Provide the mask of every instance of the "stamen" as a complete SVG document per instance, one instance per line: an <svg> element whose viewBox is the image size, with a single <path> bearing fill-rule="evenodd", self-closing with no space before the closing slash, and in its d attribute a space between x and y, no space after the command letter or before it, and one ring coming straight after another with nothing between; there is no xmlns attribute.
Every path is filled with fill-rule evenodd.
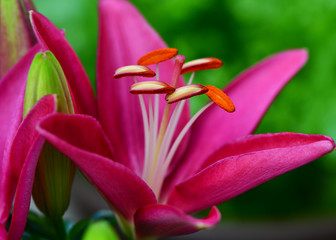
<svg viewBox="0 0 336 240"><path fill-rule="evenodd" d="M149 68L145 66L137 65L128 65L130 66L126 66L118 68L115 72L114 78L118 79L119 78L127 76L135 76L150 77L154 77L156 73Z"/></svg>
<svg viewBox="0 0 336 240"><path fill-rule="evenodd" d="M155 96L154 116L154 123L155 139L157 136L158 132L159 116L159 96L157 93ZM156 76L156 80L159 81L159 66L160 65L156 64L156 71L157 75Z"/></svg>
<svg viewBox="0 0 336 240"><path fill-rule="evenodd" d="M143 177L148 184L152 186L154 172L158 164L158 157L161 147L162 142L166 132L166 129L168 122L172 106L171 104L167 104L164 109L164 112L162 117L158 136L157 137L156 148L154 153L154 157L151 168L151 172L149 176L148 175L144 175ZM179 54L176 58L173 72L172 77L172 83L173 87L176 87L179 79L182 66L185 60L185 57Z"/></svg>
<svg viewBox="0 0 336 240"><path fill-rule="evenodd" d="M192 125L205 110L210 107L213 103L214 102L209 102L209 103L199 110L188 122L182 129L172 145L167 155L163 164L160 168L156 174L159 176L164 176L168 169L175 153L180 145L180 144ZM157 186L160 192L162 186L163 180L162 178L161 181L158 181ZM185 101L182 101L177 104L181 104L180 108L183 108Z"/></svg>
<svg viewBox="0 0 336 240"><path fill-rule="evenodd" d="M203 70L213 69L218 68L222 66L222 61L216 58L210 57L208 58L203 58L190 61L184 64L182 68L181 74L186 74L186 73L198 71Z"/></svg>
<svg viewBox="0 0 336 240"><path fill-rule="evenodd" d="M180 132L177 132L177 127L186 103L185 99L198 95L207 94L210 99L226 111L232 112L236 109L229 97L219 89L213 86L205 86L198 84L191 84L196 71L217 68L222 66L222 62L216 58L204 58L195 60L184 64L185 57L181 55L177 55L177 49L169 48L156 50L149 53L140 58L137 65L132 65L120 68L115 72L115 78L120 78L126 76L143 76L154 77L155 73L144 65L156 64L156 77L156 81L150 81L136 82L131 86L130 93L139 95L140 106L143 117L144 137L145 146L144 153L144 161L142 177L152 189L155 194L160 201L165 201L160 196L162 185L178 148L187 133L196 120L212 103L212 101L204 107L190 119ZM170 83L159 81L159 68L158 63L172 58L175 57L175 64ZM167 103L164 108L160 124L159 119L160 108L158 94L165 94ZM177 88L178 82L182 74L188 73L192 72L189 80L186 86ZM148 101L145 105L144 97L140 94L147 94ZM175 107L171 105L176 102L179 102ZM151 94L156 94L152 99Z"/></svg>
<svg viewBox="0 0 336 240"><path fill-rule="evenodd" d="M147 65L156 64L160 62L168 60L176 56L178 52L178 50L174 48L164 48L162 49L158 49L148 53L143 56L138 60L138 64L141 65Z"/></svg>
<svg viewBox="0 0 336 240"><path fill-rule="evenodd" d="M135 94L169 94L175 91L175 90L173 87L166 83L161 81L143 81L145 82L140 82L136 83L131 86L130 93Z"/></svg>
<svg viewBox="0 0 336 240"><path fill-rule="evenodd" d="M156 155L157 155L163 139L164 134L166 130L167 123L170 115L171 109L172 104L167 104L164 109L164 111L163 116L161 121L159 133L157 143ZM185 60L185 57L182 55L178 55L176 58L173 72L172 77L172 85L175 89L176 88L183 64Z"/></svg>
<svg viewBox="0 0 336 240"><path fill-rule="evenodd" d="M173 93L167 95L166 97L166 101L171 104L172 103L198 95L200 95L205 93L209 90L204 86L199 84L192 84L190 85L184 86L176 89Z"/></svg>
<svg viewBox="0 0 336 240"><path fill-rule="evenodd" d="M157 194L155 195L159 196L161 189L162 184L165 176L166 170L164 167L166 165L166 161L167 155L171 146L174 134L175 134L176 128L182 112L185 102L186 101L180 101L175 108L168 125L161 146L158 156L158 158L156 168L154 174L154 180L155 184L153 187L153 191Z"/></svg>
<svg viewBox="0 0 336 240"><path fill-rule="evenodd" d="M206 85L206 87L209 91L206 92L207 96L215 103L219 106L226 111L231 113L235 111L235 107L231 99L221 90L216 87L210 85Z"/></svg>

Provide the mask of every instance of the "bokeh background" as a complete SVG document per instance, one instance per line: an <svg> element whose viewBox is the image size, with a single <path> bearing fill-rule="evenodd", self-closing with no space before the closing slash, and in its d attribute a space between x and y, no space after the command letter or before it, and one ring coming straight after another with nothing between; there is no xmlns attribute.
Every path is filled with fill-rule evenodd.
<svg viewBox="0 0 336 240"><path fill-rule="evenodd" d="M189 60L202 57L212 56L220 58L224 64L221 69L196 74L196 82L211 82L218 87L222 87L243 70L271 54L287 49L298 48L307 48L310 56L307 64L282 91L264 117L256 131L258 133L289 131L313 134L324 134L336 138L336 15L336 0L283 0L279 1L259 0L196 0L132 0L148 21L160 34L170 47L174 47ZM316 219L336 216L336 156L335 152L316 161L268 182L225 203L220 206L224 221L263 221L297 219ZM65 29L67 38L79 56L93 84L95 80L97 33L97 0L59 0L55 1L34 0L36 7L59 27ZM206 100L193 98L193 112Z"/></svg>

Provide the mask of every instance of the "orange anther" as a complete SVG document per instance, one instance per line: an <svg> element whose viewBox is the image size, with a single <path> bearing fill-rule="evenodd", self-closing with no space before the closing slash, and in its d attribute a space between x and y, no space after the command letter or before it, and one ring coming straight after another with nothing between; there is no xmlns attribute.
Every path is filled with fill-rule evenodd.
<svg viewBox="0 0 336 240"><path fill-rule="evenodd" d="M141 65L147 65L156 64L160 62L168 60L176 56L178 52L178 50L174 48L164 48L162 49L158 49L150 52L141 57L138 61L138 64Z"/></svg>
<svg viewBox="0 0 336 240"><path fill-rule="evenodd" d="M136 83L131 86L130 93L135 94L168 94L174 92L175 89L173 87L166 83L161 81L143 81L145 82L140 82Z"/></svg>
<svg viewBox="0 0 336 240"><path fill-rule="evenodd" d="M202 85L198 84L193 84L185 86L175 89L175 91L173 93L169 94L166 96L166 100L168 103L172 103L186 99L194 96L203 94L207 92L208 90L207 88Z"/></svg>
<svg viewBox="0 0 336 240"><path fill-rule="evenodd" d="M209 90L206 93L209 98L215 103L219 106L226 111L231 113L235 111L235 107L231 99L221 90L216 87L210 85L206 85L208 86L204 86Z"/></svg>
<svg viewBox="0 0 336 240"><path fill-rule="evenodd" d="M181 74L185 74L191 72L199 71L202 70L213 69L218 68L222 66L222 61L216 58L210 57L208 58L203 58L190 61L184 64L182 68Z"/></svg>
<svg viewBox="0 0 336 240"><path fill-rule="evenodd" d="M116 70L115 73L114 78L118 79L119 78L127 76L136 76L149 77L153 77L156 75L154 71L153 71L149 68L145 66L137 65L129 65L127 66L121 67Z"/></svg>

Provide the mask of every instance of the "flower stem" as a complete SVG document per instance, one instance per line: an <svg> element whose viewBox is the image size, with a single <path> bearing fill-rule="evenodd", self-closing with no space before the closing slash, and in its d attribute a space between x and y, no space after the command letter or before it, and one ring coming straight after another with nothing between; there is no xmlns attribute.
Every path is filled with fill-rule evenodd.
<svg viewBox="0 0 336 240"><path fill-rule="evenodd" d="M62 218L55 219L51 219L49 218L53 226L54 230L54 240L68 240L68 237L66 231L64 222Z"/></svg>

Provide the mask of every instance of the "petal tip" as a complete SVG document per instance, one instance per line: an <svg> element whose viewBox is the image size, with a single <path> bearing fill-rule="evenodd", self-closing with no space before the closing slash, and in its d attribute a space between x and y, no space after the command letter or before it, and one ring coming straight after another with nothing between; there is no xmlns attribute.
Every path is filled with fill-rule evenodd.
<svg viewBox="0 0 336 240"><path fill-rule="evenodd" d="M304 48L300 48L298 49L294 49L286 51L283 53L287 53L291 55L291 58L296 59L298 63L301 63L303 65L307 62L309 55L308 49Z"/></svg>
<svg viewBox="0 0 336 240"><path fill-rule="evenodd" d="M199 230L203 230L208 229L213 227L219 222L221 218L221 214L219 210L216 206L213 206L210 211L207 217L205 222L204 220L197 223L196 226Z"/></svg>
<svg viewBox="0 0 336 240"><path fill-rule="evenodd" d="M335 142L331 137L327 136L324 137L326 137L326 141L328 141L330 145L330 152L335 151Z"/></svg>

